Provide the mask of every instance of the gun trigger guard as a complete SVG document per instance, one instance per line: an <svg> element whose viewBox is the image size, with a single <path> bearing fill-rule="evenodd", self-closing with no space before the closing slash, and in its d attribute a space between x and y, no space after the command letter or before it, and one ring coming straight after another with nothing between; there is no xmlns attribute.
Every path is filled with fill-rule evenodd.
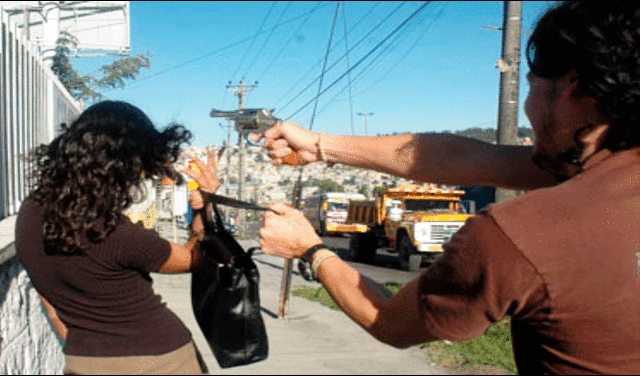
<svg viewBox="0 0 640 376"><path fill-rule="evenodd" d="M247 144L251 146L261 146L261 144L260 140L257 142L253 141L251 138L252 132L248 133L247 132L246 140Z"/></svg>

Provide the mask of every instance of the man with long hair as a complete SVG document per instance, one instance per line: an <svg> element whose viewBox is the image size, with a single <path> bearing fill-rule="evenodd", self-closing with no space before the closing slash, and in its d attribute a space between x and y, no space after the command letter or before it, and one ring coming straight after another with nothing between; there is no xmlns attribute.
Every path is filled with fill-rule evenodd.
<svg viewBox="0 0 640 376"><path fill-rule="evenodd" d="M634 2L568 2L560 3L546 12L536 25L527 45L530 91L524 107L536 136L535 147L494 145L457 136L431 134L378 137L356 137L316 134L289 123L280 123L265 132L265 144L275 165L293 151L301 164L323 161L373 169L416 180L459 185L490 185L530 191L525 194L477 213L444 247L444 254L417 279L409 282L392 298L326 248L300 212L280 203L271 207L280 214L267 213L260 233L262 249L268 254L307 259L314 273L347 315L378 339L393 346L404 347L438 339L467 340L482 334L491 324L510 316L516 364L520 373L577 373L640 374L640 6Z"/></svg>
<svg viewBox="0 0 640 376"><path fill-rule="evenodd" d="M74 374L201 373L190 332L176 315L170 311L152 289L149 272L172 273L188 272L198 265L197 241L204 231L201 218L196 216L192 225L193 236L183 245L171 243L159 237L156 232L135 225L122 213L128 206L144 197L144 179L168 177L177 180L181 177L172 167L178 158L181 145L190 140L192 134L181 125L173 124L161 131L157 130L149 118L139 109L125 102L105 101L89 107L71 124L63 127L63 132L49 144L40 146L35 153L34 189L20 209L16 227L16 246L18 258L27 271L64 343L66 367L65 372ZM219 186L215 171L215 156L210 150L208 164L195 160L202 173L188 172L206 192L214 192ZM203 203L193 203L198 209Z"/></svg>

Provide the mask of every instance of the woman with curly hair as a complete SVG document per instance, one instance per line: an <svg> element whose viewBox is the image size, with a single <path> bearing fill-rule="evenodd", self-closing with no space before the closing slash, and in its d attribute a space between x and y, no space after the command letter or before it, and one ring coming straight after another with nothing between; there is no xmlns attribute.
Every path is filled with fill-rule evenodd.
<svg viewBox="0 0 640 376"><path fill-rule="evenodd" d="M479 336L492 324L510 317L515 359L520 374L640 374L640 4L628 1L569 1L556 4L539 19L527 45L529 94L524 107L537 139L534 147L495 145L452 135L427 134L378 137L360 137L316 134L291 123L278 124L265 132L265 144L275 165L293 151L301 164L323 161L373 169L410 179L453 185L487 185L529 190L526 194L488 207L473 217L443 245L444 253L420 277L408 283L392 297L327 249L301 212L281 204L270 207L279 213L267 212L259 237L263 252L289 258L302 258L346 314L381 341L401 348L438 339L461 341Z"/></svg>
<svg viewBox="0 0 640 376"><path fill-rule="evenodd" d="M174 124L161 131L157 131L150 119L139 109L125 102L105 101L89 107L69 126L63 125L63 132L48 145L39 146L35 154L34 190L22 205L16 224L16 246L19 259L27 271L65 345L66 373L80 374L115 373L123 374L146 373L201 373L196 351L189 331L176 315L169 310L152 291L150 272L171 273L188 272L198 264L197 241L203 230L201 218L196 217L192 225L192 237L183 245L171 243L159 237L157 232L132 224L123 212L128 206L144 198L144 177L170 177L179 181L180 176L171 166L177 161L182 143L190 141L191 133L182 126ZM208 165L196 160L202 174L189 173L205 191L215 192L219 185L215 169L215 157L210 150Z"/></svg>

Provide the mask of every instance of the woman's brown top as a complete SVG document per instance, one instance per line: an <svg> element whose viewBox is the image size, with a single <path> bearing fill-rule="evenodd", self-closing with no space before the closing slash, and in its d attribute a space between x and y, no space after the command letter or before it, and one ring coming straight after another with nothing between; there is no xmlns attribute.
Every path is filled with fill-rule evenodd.
<svg viewBox="0 0 640 376"><path fill-rule="evenodd" d="M114 231L102 242L95 244L85 240L83 253L75 255L47 255L44 250L43 235L43 208L35 201L28 199L22 205L16 224L16 247L18 258L27 271L35 289L53 305L68 329L67 341L63 352L68 355L109 357L114 356L160 355L177 349L191 340L191 334L178 317L168 309L159 296L153 293L150 272L158 271L170 255L170 243L159 237L155 231L145 229L133 224L125 216L119 221Z"/></svg>

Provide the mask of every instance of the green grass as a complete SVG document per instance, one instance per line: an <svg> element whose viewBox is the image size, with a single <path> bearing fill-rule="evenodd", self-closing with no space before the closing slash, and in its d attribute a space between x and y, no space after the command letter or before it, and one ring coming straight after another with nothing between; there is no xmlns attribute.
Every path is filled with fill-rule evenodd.
<svg viewBox="0 0 640 376"><path fill-rule="evenodd" d="M318 302L323 305L335 310L340 310L339 306L333 301L328 292L324 287L318 288L314 288L307 286L304 286L292 291L292 295L302 297L312 301Z"/></svg>
<svg viewBox="0 0 640 376"><path fill-rule="evenodd" d="M489 327L483 335L474 339L460 342L436 341L420 345L429 359L434 362L446 366L454 366L471 367L477 365L486 365L498 367L506 370L512 374L517 374L512 348L512 344L509 320L504 320ZM314 288L307 286L303 286L291 292L295 296L299 296L321 304L335 310L341 310L324 287ZM388 282L383 285L390 291L395 294L402 288L402 284L394 282Z"/></svg>
<svg viewBox="0 0 640 376"><path fill-rule="evenodd" d="M312 301L318 302L323 305L335 310L341 310L340 308L333 300L326 289L322 287L316 289L308 286L303 286L293 291L292 290L292 295L302 297ZM394 282L388 282L383 285L394 294L399 291L402 286L401 284Z"/></svg>
<svg viewBox="0 0 640 376"><path fill-rule="evenodd" d="M517 370L512 349L512 344L509 319L491 325L482 336L466 341L459 342L437 341L421 345L425 352L434 362L441 363L445 362L451 365L469 366L480 365L488 365L498 367L508 371L511 374L517 374Z"/></svg>

